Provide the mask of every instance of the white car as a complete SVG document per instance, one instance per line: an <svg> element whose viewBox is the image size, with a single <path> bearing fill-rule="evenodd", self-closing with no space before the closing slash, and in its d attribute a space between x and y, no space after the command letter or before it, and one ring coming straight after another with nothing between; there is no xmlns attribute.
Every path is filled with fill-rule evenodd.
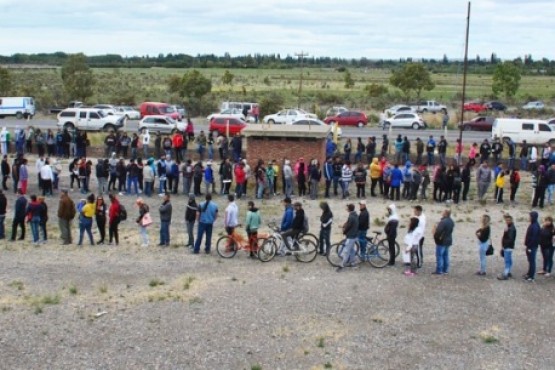
<svg viewBox="0 0 555 370"><path fill-rule="evenodd" d="M162 134L172 134L178 131L183 133L187 127L187 122L177 121L172 118L168 116L160 115L145 116L138 124L139 132L143 131L144 129L148 129L152 133L160 132Z"/></svg>
<svg viewBox="0 0 555 370"><path fill-rule="evenodd" d="M422 129L428 127L420 115L416 113L400 113L383 121L383 129L396 128L403 128Z"/></svg>
<svg viewBox="0 0 555 370"><path fill-rule="evenodd" d="M387 117L390 117L400 113L414 113L414 111L412 107L405 105L395 105L383 111Z"/></svg>
<svg viewBox="0 0 555 370"><path fill-rule="evenodd" d="M131 120L139 120L140 118L140 112L134 108L129 106L118 106L120 107L116 107L116 115L121 115L126 117L126 119Z"/></svg>
<svg viewBox="0 0 555 370"><path fill-rule="evenodd" d="M522 105L522 109L529 110L538 109L536 110L544 109L545 107L543 102L539 101L533 101L529 102L523 106Z"/></svg>
<svg viewBox="0 0 555 370"><path fill-rule="evenodd" d="M77 129L87 131L115 131L122 128L125 128L125 117L116 115L108 115L103 112L103 110L91 108L68 108L60 112L57 117L58 118L57 127L69 130Z"/></svg>
<svg viewBox="0 0 555 370"><path fill-rule="evenodd" d="M91 107L93 108L102 110L106 115L112 115L116 114L117 110L117 109L114 105L104 104L98 104Z"/></svg>
<svg viewBox="0 0 555 370"><path fill-rule="evenodd" d="M326 112L326 117L334 116L348 111L348 109L344 107L340 106L336 106L329 108Z"/></svg>
<svg viewBox="0 0 555 370"><path fill-rule="evenodd" d="M222 110L218 113L214 113L207 116L207 120L210 121L214 118L229 117L231 117L236 118L241 120L245 120L245 118L241 110L237 108L230 108Z"/></svg>
<svg viewBox="0 0 555 370"><path fill-rule="evenodd" d="M318 117L314 114L308 113L301 109L284 109L275 114L268 115L263 118L263 122L274 124L290 124L293 122L304 118L309 119L317 119Z"/></svg>
<svg viewBox="0 0 555 370"><path fill-rule="evenodd" d="M324 122L318 119L307 119L303 118L303 119L298 120L291 123L291 125L302 125L306 126L313 125L331 127ZM337 134L340 138L342 135L342 130L338 125L337 127ZM332 131L333 133L333 129L332 127Z"/></svg>

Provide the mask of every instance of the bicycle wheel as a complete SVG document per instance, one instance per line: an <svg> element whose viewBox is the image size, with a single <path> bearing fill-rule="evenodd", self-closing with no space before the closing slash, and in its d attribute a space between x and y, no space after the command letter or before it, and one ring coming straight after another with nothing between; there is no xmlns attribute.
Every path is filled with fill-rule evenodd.
<svg viewBox="0 0 555 370"><path fill-rule="evenodd" d="M311 262L316 258L317 254L317 247L315 243L311 239L307 239L301 238L303 239L298 240L296 244L299 248L299 250L293 252L298 262L308 263Z"/></svg>
<svg viewBox="0 0 555 370"><path fill-rule="evenodd" d="M319 239L316 235L311 233L306 233L308 234L302 234L302 237L300 238L306 238L313 241L318 248L319 246Z"/></svg>
<svg viewBox="0 0 555 370"><path fill-rule="evenodd" d="M395 242L395 256L398 257L400 252L400 247L398 243L399 242ZM368 245L372 245L373 243L373 238L371 237L366 237L366 238ZM383 239L378 243L387 243L387 239Z"/></svg>
<svg viewBox="0 0 555 370"><path fill-rule="evenodd" d="M271 261L274 257L277 251L277 243L275 239L271 237L265 240L264 241L260 246L257 253L259 260L263 262L267 262Z"/></svg>
<svg viewBox="0 0 555 370"><path fill-rule="evenodd" d="M216 247L217 253L223 258L230 258L234 257L237 252L237 247L236 243L232 238L227 235L220 237L217 242Z"/></svg>
<svg viewBox="0 0 555 370"><path fill-rule="evenodd" d="M326 256L326 257L328 261L333 267L337 267L341 266L342 260L342 253L344 246L344 240L340 241L342 242L336 243L331 245Z"/></svg>
<svg viewBox="0 0 555 370"><path fill-rule="evenodd" d="M371 265L376 268L381 268L385 267L388 263L390 254L389 253L389 249L386 245L384 241L380 241L379 245L372 246L372 252L369 256L368 260Z"/></svg>

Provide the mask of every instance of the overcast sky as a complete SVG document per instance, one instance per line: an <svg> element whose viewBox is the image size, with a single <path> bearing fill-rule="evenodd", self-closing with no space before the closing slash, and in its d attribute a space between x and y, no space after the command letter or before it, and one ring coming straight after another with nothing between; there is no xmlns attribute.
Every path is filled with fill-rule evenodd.
<svg viewBox="0 0 555 370"><path fill-rule="evenodd" d="M160 0L152 1L130 0L0 0L0 54L51 52L83 52L89 55L112 53L124 55L157 55L161 53L212 54L223 55L226 51L233 55L279 53L283 56L303 50L312 56L363 57L371 58L428 57L440 58L445 54L450 58L462 59L464 52L464 38L467 2L460 0L360 0L246 0L236 1L214 0L195 1L189 0ZM536 59L543 57L555 59L555 0L476 0L472 4L469 56L473 58L478 54L487 59L494 51L502 60L530 54Z"/></svg>

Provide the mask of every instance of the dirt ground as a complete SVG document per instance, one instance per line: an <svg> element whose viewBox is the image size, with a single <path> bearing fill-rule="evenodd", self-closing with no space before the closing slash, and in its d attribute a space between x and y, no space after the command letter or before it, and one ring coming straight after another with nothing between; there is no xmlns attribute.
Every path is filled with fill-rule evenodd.
<svg viewBox="0 0 555 370"><path fill-rule="evenodd" d="M297 263L293 257L276 258L267 264L252 260L242 251L231 260L221 259L214 250L211 255L193 255L184 246L185 236L183 219L185 196L173 197L172 246L164 249L153 246L158 240L158 196L148 199L155 223L150 229L151 247L141 248L137 229L131 221L138 211L132 205L136 197L122 197L130 217L122 225L122 241L119 246L60 246L56 221L57 197L48 199L50 241L36 248L30 243L30 229L25 242L0 241L0 358L4 369L136 368L155 369L395 369L406 368L431 369L492 369L553 368L555 363L551 341L555 328L553 311L555 279L539 277L535 283L526 283L519 278L528 268L522 244L526 227L529 191L522 189L520 206L479 205L476 201L451 206L455 227L450 275L437 277L430 274L435 266L434 247L431 243L431 226L439 220L444 205L423 202L428 221L424 266L416 277L409 278L402 275L402 265L380 270L366 265L337 274L323 256L308 264ZM498 254L503 212L510 212L515 217L519 242L515 253L514 280L498 281L496 277L504 263ZM488 258L487 277L474 276L479 264L474 232L485 212L491 214L496 255ZM367 198L373 230L382 230L388 201ZM264 222L281 218L280 196L260 204ZM346 220L345 201L330 200L335 218L333 241L341 239L338 225ZM311 232L318 232L319 202L304 199L303 203L311 219ZM398 202L401 220L398 240L401 244L413 203ZM221 216L216 223L214 242L223 229ZM246 208L246 199L238 202L243 220ZM9 209L6 232L10 234L12 213ZM222 214L225 204L224 199L216 197ZM540 211L541 216L553 213L553 207ZM75 190L71 195L76 202L81 196ZM10 210L14 197L10 191L8 195ZM68 177L62 177L62 187L68 184Z"/></svg>

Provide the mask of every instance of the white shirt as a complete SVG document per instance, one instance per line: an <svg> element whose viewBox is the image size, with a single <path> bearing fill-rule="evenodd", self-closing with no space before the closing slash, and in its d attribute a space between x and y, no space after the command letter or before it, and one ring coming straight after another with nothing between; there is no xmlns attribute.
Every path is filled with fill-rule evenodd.
<svg viewBox="0 0 555 370"><path fill-rule="evenodd" d="M418 229L421 236L422 237L424 236L426 224L426 217L424 213L422 213L419 217L418 215L419 223L417 229Z"/></svg>
<svg viewBox="0 0 555 370"><path fill-rule="evenodd" d="M4 127L1 132L0 130L0 142L6 142L7 136L7 131Z"/></svg>
<svg viewBox="0 0 555 370"><path fill-rule="evenodd" d="M45 161L39 158L38 160L37 158L36 164L35 164L37 172L40 172L42 168L43 166L44 168L45 162Z"/></svg>
<svg viewBox="0 0 555 370"><path fill-rule="evenodd" d="M53 180L53 172L50 165L43 165L40 169L40 176L42 180Z"/></svg>
<svg viewBox="0 0 555 370"><path fill-rule="evenodd" d="M147 131L144 135L143 133L143 143L144 145L148 145L150 140L150 136L148 132Z"/></svg>
<svg viewBox="0 0 555 370"><path fill-rule="evenodd" d="M537 149L534 145L531 149L530 154L530 162L536 162L537 158Z"/></svg>
<svg viewBox="0 0 555 370"><path fill-rule="evenodd" d="M236 227L238 224L238 208L235 202L231 202L226 208L225 213L224 227Z"/></svg>

